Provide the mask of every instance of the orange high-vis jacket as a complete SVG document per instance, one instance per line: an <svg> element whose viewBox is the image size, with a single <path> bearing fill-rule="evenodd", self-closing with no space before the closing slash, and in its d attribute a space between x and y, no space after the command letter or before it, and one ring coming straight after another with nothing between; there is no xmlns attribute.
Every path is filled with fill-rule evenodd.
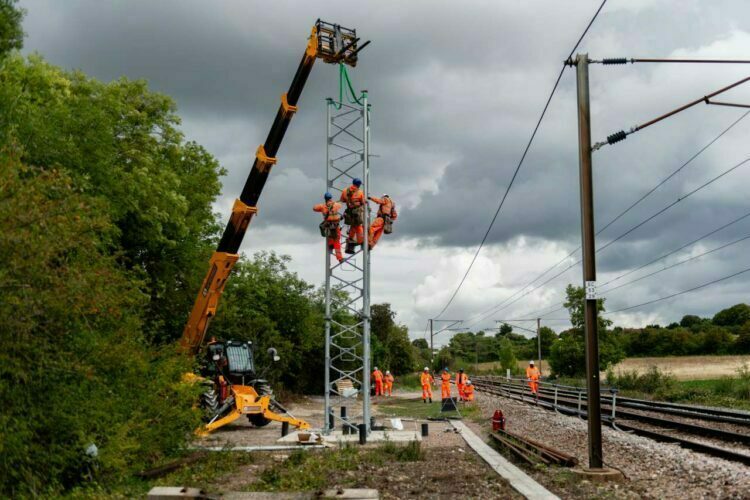
<svg viewBox="0 0 750 500"><path fill-rule="evenodd" d="M342 207L340 203L331 200L327 202L315 205L312 209L317 212L321 212L323 216L325 221L337 222L341 219L341 215L339 213Z"/></svg>
<svg viewBox="0 0 750 500"><path fill-rule="evenodd" d="M434 381L434 377L428 371L427 373L423 372L421 375L420 380L422 385L430 385L435 382Z"/></svg>
<svg viewBox="0 0 750 500"><path fill-rule="evenodd" d="M540 379L540 374L538 368L534 367L527 367L526 370L526 375L527 379L536 380Z"/></svg>
<svg viewBox="0 0 750 500"><path fill-rule="evenodd" d="M456 384L457 386L461 386L465 385L465 384L468 379L468 375L465 373L456 373Z"/></svg>
<svg viewBox="0 0 750 500"><path fill-rule="evenodd" d="M377 215L380 216L385 215L390 216L392 220L397 219L397 214L395 210L395 206L393 202L390 198L379 198L371 196L368 198L379 205L379 209Z"/></svg>
<svg viewBox="0 0 750 500"><path fill-rule="evenodd" d="M387 384L391 384L394 382L394 378L392 374L389 374L385 375L385 381Z"/></svg>
<svg viewBox="0 0 750 500"><path fill-rule="evenodd" d="M379 370L374 370L372 374L374 380L377 381L382 381L383 379L383 373Z"/></svg>
<svg viewBox="0 0 750 500"><path fill-rule="evenodd" d="M365 204L365 200L363 191L355 186L351 185L341 193L340 201L346 203L349 208L354 208L362 206Z"/></svg>
<svg viewBox="0 0 750 500"><path fill-rule="evenodd" d="M449 384L451 379L451 375L447 372L443 372L441 375L441 379L443 384Z"/></svg>
<svg viewBox="0 0 750 500"><path fill-rule="evenodd" d="M468 401L473 401L474 397L474 386L472 385L465 385L464 388L464 398Z"/></svg>

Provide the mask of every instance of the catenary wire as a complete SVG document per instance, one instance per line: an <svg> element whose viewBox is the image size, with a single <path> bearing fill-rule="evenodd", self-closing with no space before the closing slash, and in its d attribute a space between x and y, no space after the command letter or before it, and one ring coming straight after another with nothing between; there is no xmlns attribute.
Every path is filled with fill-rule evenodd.
<svg viewBox="0 0 750 500"><path fill-rule="evenodd" d="M508 185L501 199L497 209L469 265L465 273L448 301L438 314L434 317L439 318L447 309L452 303L463 285L488 237L493 226L500 212L529 151L539 128L544 118L566 68L565 64L563 64L540 116L534 128L530 138L516 167ZM570 58L577 49L583 39L608 0L603 0L576 43L566 60Z"/></svg>
<svg viewBox="0 0 750 500"><path fill-rule="evenodd" d="M615 217L603 227L597 231L596 235L600 234L642 202L696 159L711 146L732 129L740 122L750 114L750 111L744 113L688 159L633 203ZM512 299L527 288L574 255L581 249L580 245L552 266L548 268L535 278L502 301L498 304L480 313L477 317L486 318L485 314L498 308ZM581 261L579 261L565 269L566 271L573 267ZM544 284L549 283L548 279ZM480 320L472 324L480 322Z"/></svg>

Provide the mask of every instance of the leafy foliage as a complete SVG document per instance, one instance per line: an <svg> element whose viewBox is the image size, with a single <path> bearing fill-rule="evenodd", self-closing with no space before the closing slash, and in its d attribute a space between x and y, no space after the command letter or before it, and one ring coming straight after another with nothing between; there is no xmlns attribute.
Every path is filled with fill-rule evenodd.
<svg viewBox="0 0 750 500"><path fill-rule="evenodd" d="M571 323L574 327L561 334L559 340L552 345L549 360L554 375L577 376L585 373L585 350L584 317L585 293L582 287L575 287L569 284L566 289L566 301L564 305L569 310ZM610 366L622 360L625 354L613 334L608 329L613 322L601 316L604 311L604 299L597 299L598 318L599 360L601 370L605 370Z"/></svg>
<svg viewBox="0 0 750 500"><path fill-rule="evenodd" d="M0 0L0 58L5 56L9 51L22 49L23 43L23 39L24 35L21 23L25 13L23 9L17 8L17 0Z"/></svg>
<svg viewBox="0 0 750 500"><path fill-rule="evenodd" d="M148 347L141 333L140 310L146 300L132 276L120 267L108 248L117 233L99 199L83 193L64 172L54 169L44 170L22 166L18 159L4 155L0 160L0 263L0 281L3 289L0 316L3 326L0 338L0 399L5 402L0 415L0 493L10 496L47 493L74 486L85 479L136 470L177 449L197 422L191 407L191 388L178 384L181 373L189 367L186 361ZM101 450L96 461L87 458L83 450L92 442Z"/></svg>
<svg viewBox="0 0 750 500"><path fill-rule="evenodd" d="M387 369L396 374L404 374L416 369L417 355L414 346L410 343L406 326L395 324L395 312L391 310L390 304L389 303L371 305L371 331L373 363L383 371Z"/></svg>
<svg viewBox="0 0 750 500"><path fill-rule="evenodd" d="M159 341L175 341L182 332L183 324L203 275L217 227L210 205L220 191L219 177L223 172L214 158L199 145L185 141L177 128L179 122L174 103L169 97L149 91L144 81L132 81L122 78L109 83L102 83L79 72L66 72L47 63L37 55L26 60L15 53L3 61L0 83L0 137L4 144L12 144L23 163L45 169L64 169L79 190L107 202L100 205L116 228L111 236L113 248L118 250L118 261L139 276L142 289L147 297L145 327L149 336Z"/></svg>

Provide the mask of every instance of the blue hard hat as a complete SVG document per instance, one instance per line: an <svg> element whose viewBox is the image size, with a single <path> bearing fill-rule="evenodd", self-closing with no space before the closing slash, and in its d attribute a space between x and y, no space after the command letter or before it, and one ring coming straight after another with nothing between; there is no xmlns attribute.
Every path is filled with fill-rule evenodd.
<svg viewBox="0 0 750 500"><path fill-rule="evenodd" d="M324 199L327 200L329 200L333 198L332 194L330 192L326 192L324 195Z"/></svg>
<svg viewBox="0 0 750 500"><path fill-rule="evenodd" d="M352 182L353 184L354 185L358 187L362 184L362 181L358 178L354 178Z"/></svg>

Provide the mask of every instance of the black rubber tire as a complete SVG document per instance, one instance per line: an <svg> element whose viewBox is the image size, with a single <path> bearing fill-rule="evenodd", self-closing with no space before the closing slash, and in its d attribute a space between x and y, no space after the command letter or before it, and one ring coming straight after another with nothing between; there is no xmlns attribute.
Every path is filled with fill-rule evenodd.
<svg viewBox="0 0 750 500"><path fill-rule="evenodd" d="M221 406L219 402L218 394L217 393L213 386L209 386L201 395L200 400L200 406L203 410L203 419L207 422L214 418Z"/></svg>
<svg viewBox="0 0 750 500"><path fill-rule="evenodd" d="M248 414L248 419L254 426L259 427L263 427L269 424L272 421L268 419L262 414Z"/></svg>

